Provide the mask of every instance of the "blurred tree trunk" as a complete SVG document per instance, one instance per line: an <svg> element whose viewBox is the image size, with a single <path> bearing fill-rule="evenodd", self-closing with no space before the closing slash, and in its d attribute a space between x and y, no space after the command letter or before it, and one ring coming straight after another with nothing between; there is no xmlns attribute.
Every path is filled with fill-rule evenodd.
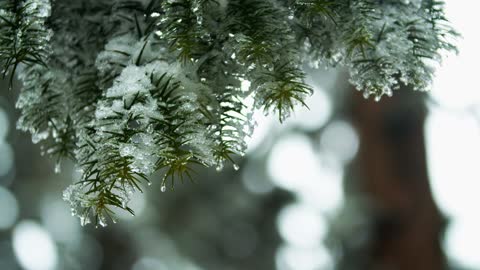
<svg viewBox="0 0 480 270"><path fill-rule="evenodd" d="M361 93L355 91L350 101L350 117L359 134L360 140L360 147L357 158L351 167L355 172L354 189L361 194L366 196L374 203L377 213L372 231L373 236L370 240L370 258L366 269L435 270L446 269L446 260L441 247L441 237L445 222L432 197L427 170L424 136L424 121L427 113L423 100L423 95L408 89L397 90L393 98L383 98L379 103L363 99Z"/></svg>

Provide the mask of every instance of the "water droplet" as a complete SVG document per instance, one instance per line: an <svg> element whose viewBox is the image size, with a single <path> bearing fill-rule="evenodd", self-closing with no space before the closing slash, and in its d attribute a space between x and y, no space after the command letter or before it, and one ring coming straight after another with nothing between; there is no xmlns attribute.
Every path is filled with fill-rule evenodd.
<svg viewBox="0 0 480 270"><path fill-rule="evenodd" d="M98 222L100 226L105 227L107 226L107 223L104 217L99 217L99 218Z"/></svg>
<svg viewBox="0 0 480 270"><path fill-rule="evenodd" d="M223 169L223 164L219 165L217 165L216 170L218 172L222 171Z"/></svg>
<svg viewBox="0 0 480 270"><path fill-rule="evenodd" d="M161 188L161 192L166 192L167 188L166 189L166 185L162 185Z"/></svg>
<svg viewBox="0 0 480 270"><path fill-rule="evenodd" d="M54 172L57 174L61 172L61 168L60 163L56 163L54 168Z"/></svg>
<svg viewBox="0 0 480 270"><path fill-rule="evenodd" d="M147 185L150 186L153 184L150 182L148 182Z"/></svg>
<svg viewBox="0 0 480 270"><path fill-rule="evenodd" d="M236 164L233 164L233 167L235 171L238 171L240 168L240 166Z"/></svg>
<svg viewBox="0 0 480 270"><path fill-rule="evenodd" d="M381 95L376 95L378 96L375 96L374 100L376 101L374 102L379 102L381 99Z"/></svg>
<svg viewBox="0 0 480 270"><path fill-rule="evenodd" d="M87 216L81 216L80 218L80 222L81 226L85 226L91 222L89 217Z"/></svg>

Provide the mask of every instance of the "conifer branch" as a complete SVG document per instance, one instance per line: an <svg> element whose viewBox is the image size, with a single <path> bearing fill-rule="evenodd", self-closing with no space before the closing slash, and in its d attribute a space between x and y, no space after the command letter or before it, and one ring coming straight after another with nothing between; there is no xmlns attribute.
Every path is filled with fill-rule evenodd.
<svg viewBox="0 0 480 270"><path fill-rule="evenodd" d="M162 190L173 189L178 182L194 181L195 171L201 167L215 167L220 170L229 162L236 168L235 155L244 155L246 147L245 138L252 134L254 123L252 116L254 109L277 114L280 121L285 120L297 105L307 106L306 98L314 91L304 80L303 65L343 65L349 69L351 83L368 97L373 95L377 101L384 95L391 96L401 83L410 85L417 90L428 90L434 71L430 61L441 61L440 50L456 51L453 40L459 35L449 25L443 10L443 2L438 0L386 1L364 0L127 0L116 1L102 0L57 1L39 0L0 0L0 63L3 76L16 74L23 85L16 106L22 111L17 127L31 133L33 141L42 143L43 152L55 158L58 168L62 159L69 158L77 164L81 176L63 195L83 224L91 222L103 226L115 218L116 207L134 214L128 203L132 192L141 192L150 182L152 173L161 172L164 176L158 181ZM254 99L253 106L245 105L250 98Z"/></svg>

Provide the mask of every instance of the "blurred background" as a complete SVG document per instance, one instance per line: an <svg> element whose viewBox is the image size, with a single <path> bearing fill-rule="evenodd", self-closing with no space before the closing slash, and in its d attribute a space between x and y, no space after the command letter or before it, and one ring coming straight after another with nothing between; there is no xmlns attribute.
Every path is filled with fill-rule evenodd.
<svg viewBox="0 0 480 270"><path fill-rule="evenodd" d="M398 269L402 270L457 269L480 269L480 215L477 210L480 203L480 171L478 165L480 150L480 93L476 79L480 54L480 38L476 29L479 21L476 13L480 5L477 1L446 0L446 13L453 25L463 36L458 42L460 55L448 55L438 68L432 91L426 94L402 88L391 97L378 103L365 99L347 83L348 77L343 70L327 70L322 67L308 68L308 80L315 89L314 95L306 101L311 110L301 109L281 126L274 116L255 115L259 126L250 140L247 156L237 159L241 169L227 168L218 173L214 170L199 170L198 183L179 186L175 192L160 192L160 176L152 178L153 184L145 194L136 194L131 203L137 217L119 213L119 222L102 229L80 226L78 219L71 216L69 207L62 199L62 192L71 182L75 171L72 164L65 164L59 174L54 174L54 163L41 155L39 146L32 143L28 135L16 130L15 124L18 114L14 106L18 90L7 91L6 82L0 82L0 153L0 270L248 270L318 270L329 269L352 270Z"/></svg>

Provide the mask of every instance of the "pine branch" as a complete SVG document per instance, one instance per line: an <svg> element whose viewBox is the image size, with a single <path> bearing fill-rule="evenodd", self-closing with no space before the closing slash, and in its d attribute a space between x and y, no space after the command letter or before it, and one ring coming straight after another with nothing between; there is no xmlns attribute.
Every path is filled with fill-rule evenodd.
<svg viewBox="0 0 480 270"><path fill-rule="evenodd" d="M165 15L161 17L159 30L162 38L164 38L169 41L169 45L171 50L177 53L177 56L180 62L185 63L198 59L207 48L209 44L208 40L209 36L208 32L202 27L203 21L202 11L205 6L210 5L215 2L211 0L175 0L173 1L164 1L163 6L163 12Z"/></svg>
<svg viewBox="0 0 480 270"><path fill-rule="evenodd" d="M34 65L41 65L46 66L46 62L48 55L48 42L50 38L50 34L44 26L44 19L49 14L44 14L47 7L32 1L27 0L23 1L19 0L9 0L0 2L0 64L2 67L2 74L4 78L10 72L10 88L12 84L14 76L19 64Z"/></svg>
<svg viewBox="0 0 480 270"><path fill-rule="evenodd" d="M453 41L458 34L449 26L443 11L443 2L438 0L415 1L331 0L137 0L113 1L106 0L52 1L51 8L47 0L2 0L0 4L0 61L3 76L17 74L23 85L17 104L22 113L17 127L32 133L33 142L42 142L42 149L59 163L65 157L76 162L83 176L63 194L82 224L91 222L105 226L117 208L133 213L128 204L132 192L141 192L154 172L164 173L160 183L162 190L173 189L177 182L194 181L195 170L200 167L216 167L221 170L229 161L236 169L235 156L245 154L246 138L252 134L254 123L251 115L255 109L276 113L281 122L289 116L296 106L307 106L305 100L313 91L304 81L303 65L343 65L349 69L351 83L368 97L373 95L376 101L385 95L391 96L401 83L422 91L429 87L434 71L429 62L441 60L440 50L456 51ZM246 100L252 98L254 107L246 107Z"/></svg>
<svg viewBox="0 0 480 270"><path fill-rule="evenodd" d="M287 62L280 62L274 66L272 70L264 72L254 83L259 87L256 107L260 108L264 108L265 111L273 111L278 115L280 123L290 116L290 112L293 111L296 104L300 104L306 107L308 107L306 103L304 102L305 98L313 93L312 88L303 82L304 74L298 67L292 66Z"/></svg>

